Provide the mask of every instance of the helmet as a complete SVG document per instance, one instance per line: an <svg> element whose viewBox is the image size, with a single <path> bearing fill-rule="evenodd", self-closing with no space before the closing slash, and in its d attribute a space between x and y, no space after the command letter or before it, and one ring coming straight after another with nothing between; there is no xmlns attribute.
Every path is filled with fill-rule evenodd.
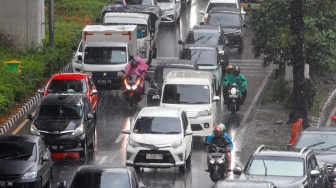
<svg viewBox="0 0 336 188"><path fill-rule="evenodd" d="M235 75L241 74L240 73L240 67L239 66L235 66L233 72Z"/></svg>
<svg viewBox="0 0 336 188"><path fill-rule="evenodd" d="M130 60L131 67L132 66L137 66L138 65L138 61L135 59L134 59Z"/></svg>
<svg viewBox="0 0 336 188"><path fill-rule="evenodd" d="M226 67L226 73L228 74L232 74L234 67L235 66L229 65Z"/></svg>
<svg viewBox="0 0 336 188"><path fill-rule="evenodd" d="M221 123L218 125L221 126L223 130L224 133L226 130L227 130L225 124Z"/></svg>
<svg viewBox="0 0 336 188"><path fill-rule="evenodd" d="M216 137L221 137L223 134L223 128L221 127L222 126L216 125L213 130L215 138Z"/></svg>

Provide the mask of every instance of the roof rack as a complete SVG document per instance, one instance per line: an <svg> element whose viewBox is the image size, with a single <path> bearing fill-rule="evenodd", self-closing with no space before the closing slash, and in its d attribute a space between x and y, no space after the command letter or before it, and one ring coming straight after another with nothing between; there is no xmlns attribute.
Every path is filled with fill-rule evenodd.
<svg viewBox="0 0 336 188"><path fill-rule="evenodd" d="M257 149L254 154L255 155L259 154L262 150L266 149L265 145L260 145Z"/></svg>
<svg viewBox="0 0 336 188"><path fill-rule="evenodd" d="M308 147L303 147L300 152L300 157L302 157L303 153L307 151L308 149Z"/></svg>

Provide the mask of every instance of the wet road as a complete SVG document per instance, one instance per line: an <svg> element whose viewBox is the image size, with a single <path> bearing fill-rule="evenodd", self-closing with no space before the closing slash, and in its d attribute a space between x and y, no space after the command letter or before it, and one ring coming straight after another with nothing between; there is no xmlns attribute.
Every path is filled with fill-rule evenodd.
<svg viewBox="0 0 336 188"><path fill-rule="evenodd" d="M100 165L125 166L125 149L127 137L121 133L122 129L129 127L134 117L140 109L146 106L146 99L139 103L138 108L130 108L128 104L122 99L122 91L113 91L109 92L99 92L98 115L98 123L96 131L96 144L93 159L90 164ZM254 59L251 50L251 34L250 29L245 28L245 44L242 54L238 54L234 48L230 55L230 64L241 66L241 73L245 75L249 83L247 99L240 112L234 117L229 114L225 106L220 105L223 102L218 102L217 122L224 122L229 128L229 133L236 143L233 154L238 156L242 148L239 144L244 137L243 133L244 127L256 99L271 71L271 68L263 69L261 60ZM202 151L203 143L203 138L194 137L191 163L191 167L185 174L181 174L178 170L178 168L160 169L143 168L139 174L145 185L150 188L172 188L170 187L183 188L214 187L215 183L210 180L208 173L203 170L206 168L206 154ZM184 40L190 27L196 24L200 21L201 17L198 12L206 7L208 0L192 0L191 6L181 13L180 21L177 26L161 24L159 32L158 51L158 57L177 57L181 46L176 43L180 39ZM66 180L65 181L69 182L75 171L82 163L74 161L56 161L54 165L53 174L53 187L57 187L57 182ZM239 163L238 157L233 163Z"/></svg>

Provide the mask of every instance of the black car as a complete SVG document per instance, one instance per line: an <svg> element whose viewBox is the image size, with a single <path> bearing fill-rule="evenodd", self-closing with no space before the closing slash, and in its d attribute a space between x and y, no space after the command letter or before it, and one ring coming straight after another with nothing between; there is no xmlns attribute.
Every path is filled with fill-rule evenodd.
<svg viewBox="0 0 336 188"><path fill-rule="evenodd" d="M222 74L224 77L225 73L225 70L229 63L229 56L230 50L226 47L225 47L221 50L218 49L218 46L214 45L207 45L191 44L187 44L189 45L184 45L180 52L179 59L184 59L191 60L197 64L197 65L201 64L206 65L215 65L219 64L221 66L222 70ZM200 54L201 51L204 51L204 53Z"/></svg>
<svg viewBox="0 0 336 188"><path fill-rule="evenodd" d="M184 71L189 70L193 71L194 70L198 70L198 66L196 64L189 60L169 59L157 59L157 65L154 71L154 74L152 79L150 79L150 86L147 95L147 100L149 104L155 100L159 100L161 96L161 91L164 79L168 74L169 72L178 70L182 70Z"/></svg>
<svg viewBox="0 0 336 188"><path fill-rule="evenodd" d="M247 25L243 20L241 13L237 10L239 9L223 8L213 8L209 13L207 18L205 22L201 22L200 24L203 25L211 25L218 26L218 25L224 30L228 43L226 44L232 48L238 48L238 52L242 52L242 51L244 44L244 27L247 27Z"/></svg>
<svg viewBox="0 0 336 188"><path fill-rule="evenodd" d="M145 186L139 178L134 168L132 167L119 167L97 166L82 166L78 168L73 177L68 188L144 188ZM58 183L58 188L67 188L67 183L64 181Z"/></svg>
<svg viewBox="0 0 336 188"><path fill-rule="evenodd" d="M220 26L202 25L196 25L198 26L193 26L188 33L187 37L186 37L185 41L180 40L179 39L178 44L183 45L183 46L189 44L200 44L217 45L219 50L222 50L226 45L228 41L226 39L224 31Z"/></svg>
<svg viewBox="0 0 336 188"><path fill-rule="evenodd" d="M43 98L39 105L35 116L28 115L27 118L33 121L30 130L30 134L35 135L39 135L44 141L52 153L78 153L80 159L86 159L89 150L93 150L95 137L96 119L91 104L85 95L81 94L52 94L54 95L49 95Z"/></svg>
<svg viewBox="0 0 336 188"><path fill-rule="evenodd" d="M275 150L266 148L264 145L261 145L251 156L244 168L243 173L239 167L234 168L232 172L236 175L240 175L239 179L256 180L261 180L270 181L274 183L276 187L296 188L303 187L308 188L327 187L328 185L327 166L325 162L321 162L317 160L313 151L306 147L299 150Z"/></svg>
<svg viewBox="0 0 336 188"><path fill-rule="evenodd" d="M316 157L319 161L323 161L327 163L328 171L328 176L329 184L331 187L336 177L336 128L326 127L309 127L303 131L294 146L294 148L299 148L308 147L314 152Z"/></svg>
<svg viewBox="0 0 336 188"><path fill-rule="evenodd" d="M0 135L0 187L25 188L34 188L51 187L52 171L52 161L50 152L41 138L37 136L29 135Z"/></svg>

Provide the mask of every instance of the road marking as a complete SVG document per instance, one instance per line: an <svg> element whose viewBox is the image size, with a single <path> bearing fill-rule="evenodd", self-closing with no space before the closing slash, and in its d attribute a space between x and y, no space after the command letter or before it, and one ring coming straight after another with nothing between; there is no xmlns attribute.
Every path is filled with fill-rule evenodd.
<svg viewBox="0 0 336 188"><path fill-rule="evenodd" d="M125 134L121 133L116 140L115 143L119 143L123 137L124 135Z"/></svg>
<svg viewBox="0 0 336 188"><path fill-rule="evenodd" d="M18 133L25 125L25 124L29 122L30 120L27 119L23 121L11 134L13 134L13 135ZM36 112L35 110L32 114L33 118Z"/></svg>
<svg viewBox="0 0 336 188"><path fill-rule="evenodd" d="M109 157L105 155L105 157L104 155L98 163L98 165L102 165L106 160L106 159Z"/></svg>

